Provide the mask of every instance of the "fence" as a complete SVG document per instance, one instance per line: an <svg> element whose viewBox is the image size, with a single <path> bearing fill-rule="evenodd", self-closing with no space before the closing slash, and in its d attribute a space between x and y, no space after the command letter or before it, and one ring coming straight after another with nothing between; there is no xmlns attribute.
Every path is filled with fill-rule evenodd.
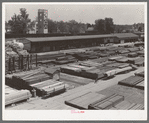
<svg viewBox="0 0 149 123"><path fill-rule="evenodd" d="M27 70L26 71L34 68L37 67L37 54L32 55L32 54L25 56L21 55L17 57L12 57L5 60L5 73L8 74L6 73L11 73L19 71L23 71Z"/></svg>

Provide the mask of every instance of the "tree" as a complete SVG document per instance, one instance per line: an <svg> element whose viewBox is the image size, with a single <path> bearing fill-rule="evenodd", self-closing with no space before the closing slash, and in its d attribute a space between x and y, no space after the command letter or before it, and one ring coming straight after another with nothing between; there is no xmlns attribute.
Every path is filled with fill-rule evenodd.
<svg viewBox="0 0 149 123"><path fill-rule="evenodd" d="M28 29L31 30L35 30L35 26L36 22L35 20L31 22L28 24Z"/></svg>
<svg viewBox="0 0 149 123"><path fill-rule="evenodd" d="M20 10L21 16L21 20L23 27L23 33L25 34L28 30L28 24L31 20L28 18L29 14L28 15L25 8L21 8Z"/></svg>
<svg viewBox="0 0 149 123"><path fill-rule="evenodd" d="M74 20L70 20L68 23L69 27L69 31L71 34L75 34L79 33L79 27L80 29L78 22Z"/></svg>
<svg viewBox="0 0 149 123"><path fill-rule="evenodd" d="M106 27L105 31L106 29L105 33L109 34L114 32L114 28L113 19L111 18L105 18L105 27L106 25L105 29Z"/></svg>
<svg viewBox="0 0 149 123"><path fill-rule="evenodd" d="M97 19L99 20L95 20L95 30L96 30L101 34L105 34L106 32L105 20L103 19Z"/></svg>
<svg viewBox="0 0 149 123"><path fill-rule="evenodd" d="M30 21L31 20L27 17L29 16L27 13L25 8L21 8L20 11L21 14L19 15L14 14L11 18L12 19L8 21L8 23L11 27L13 32L16 33L24 33L25 34L28 30L28 25Z"/></svg>
<svg viewBox="0 0 149 123"><path fill-rule="evenodd" d="M140 26L139 25L138 31L142 32L140 31L142 31L142 27Z"/></svg>
<svg viewBox="0 0 149 123"><path fill-rule="evenodd" d="M62 21L58 22L57 23L57 27L61 33L67 32L66 31L66 24Z"/></svg>
<svg viewBox="0 0 149 123"><path fill-rule="evenodd" d="M56 22L55 22L52 20L48 19L48 31L49 33L53 33L57 31L57 26Z"/></svg>

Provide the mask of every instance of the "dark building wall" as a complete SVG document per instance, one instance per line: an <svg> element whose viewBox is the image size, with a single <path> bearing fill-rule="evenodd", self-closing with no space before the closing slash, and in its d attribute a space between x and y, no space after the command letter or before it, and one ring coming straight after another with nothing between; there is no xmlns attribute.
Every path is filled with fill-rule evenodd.
<svg viewBox="0 0 149 123"><path fill-rule="evenodd" d="M112 42L114 42L115 38L109 38L103 39L105 38L100 38L98 39L87 39L71 40L60 41L42 42L43 41L39 42L32 42L31 45L31 51L29 51L33 53L46 52L52 51L65 50L67 49L82 48L96 46L98 46L102 44L106 44L105 43L105 40L109 40L107 41L106 41L107 43Z"/></svg>

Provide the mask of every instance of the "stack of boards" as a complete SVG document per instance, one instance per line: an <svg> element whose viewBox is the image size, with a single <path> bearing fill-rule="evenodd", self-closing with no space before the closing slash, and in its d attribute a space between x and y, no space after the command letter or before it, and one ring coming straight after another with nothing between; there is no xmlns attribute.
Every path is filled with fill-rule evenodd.
<svg viewBox="0 0 149 123"><path fill-rule="evenodd" d="M144 108L145 107L141 104L133 103L129 103L131 102L125 100L115 105L113 109L113 107L108 110L114 110L112 109L117 110L143 110Z"/></svg>
<svg viewBox="0 0 149 123"><path fill-rule="evenodd" d="M127 86L132 87L134 87L138 84L144 81L144 77L138 76L131 76L127 78L118 82L118 84Z"/></svg>
<svg viewBox="0 0 149 123"><path fill-rule="evenodd" d="M46 96L52 96L60 93L65 91L68 86L69 85L64 84L64 82L57 81L53 80L45 80L47 81L43 81L35 84L31 84L30 87L31 89L35 89L36 90L36 94L39 96L45 97Z"/></svg>
<svg viewBox="0 0 149 123"><path fill-rule="evenodd" d="M7 80L6 78L6 84L19 89L26 89L31 91L31 90L35 89L37 90L37 94L40 96L47 95L56 94L60 92L65 90L67 86L68 85L66 85L62 82L54 80L52 78L51 74L46 73L46 72L48 69L48 68L46 69L42 69L44 70L39 69L26 72L18 73L17 73L10 75L6 76Z"/></svg>
<svg viewBox="0 0 149 123"><path fill-rule="evenodd" d="M103 110L107 110L112 107L121 102L124 100L124 96L119 95L114 93L107 96L108 95L104 95L96 93L89 92L84 94L80 96L79 96L67 101L65 101L65 105L66 104L79 109L86 109L84 110L90 109Z"/></svg>
<svg viewBox="0 0 149 123"><path fill-rule="evenodd" d="M65 55L67 56L57 57L53 63L58 65L65 64L75 62L78 60L76 58L70 55Z"/></svg>
<svg viewBox="0 0 149 123"><path fill-rule="evenodd" d="M8 85L21 89L28 89L29 85L37 83L43 81L50 79L52 79L52 77L47 74L46 74L42 71L38 69L37 70L27 71L28 72L17 73L12 75L12 80L8 82L10 83L7 82Z"/></svg>
<svg viewBox="0 0 149 123"><path fill-rule="evenodd" d="M26 90L17 90L12 88L8 86L5 86L5 106L8 105L12 104L25 100L29 99L32 95L31 95L30 91Z"/></svg>

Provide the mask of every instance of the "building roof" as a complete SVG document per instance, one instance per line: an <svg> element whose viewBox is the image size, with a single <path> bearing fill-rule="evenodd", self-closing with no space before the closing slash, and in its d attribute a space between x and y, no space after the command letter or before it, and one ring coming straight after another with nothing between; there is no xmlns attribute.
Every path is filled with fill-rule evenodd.
<svg viewBox="0 0 149 123"><path fill-rule="evenodd" d="M106 35L90 35L76 36L67 36L53 37L45 37L31 38L25 38L28 40L32 42L36 42L47 41L55 41L70 40L82 39L86 39L101 38L115 37L117 37L112 34L108 34Z"/></svg>
<svg viewBox="0 0 149 123"><path fill-rule="evenodd" d="M114 35L118 38L120 39L127 38L138 38L138 35L131 33L115 33Z"/></svg>
<svg viewBox="0 0 149 123"><path fill-rule="evenodd" d="M116 34L111 34L97 35L90 35L76 36L67 36L53 37L44 37L30 38L25 38L28 40L32 42L42 42L53 41L57 41L70 40L85 39L89 39L104 38L108 38L112 37L115 38L113 37L117 38L116 37L121 39L122 38L136 38L139 36L132 33L114 33Z"/></svg>

